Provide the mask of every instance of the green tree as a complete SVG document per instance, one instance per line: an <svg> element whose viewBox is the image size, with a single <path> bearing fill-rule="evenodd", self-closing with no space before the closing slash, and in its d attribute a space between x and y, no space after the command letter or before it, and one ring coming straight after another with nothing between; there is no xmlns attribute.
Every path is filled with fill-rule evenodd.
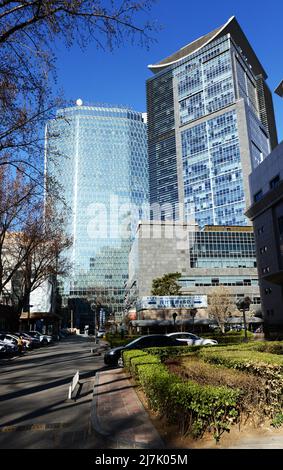
<svg viewBox="0 0 283 470"><path fill-rule="evenodd" d="M152 292L151 290L152 295L161 296L174 295L178 295L180 291L181 287L177 282L181 275L181 273L177 272L173 273L169 273L162 276L163 277L153 279L152 284Z"/></svg>

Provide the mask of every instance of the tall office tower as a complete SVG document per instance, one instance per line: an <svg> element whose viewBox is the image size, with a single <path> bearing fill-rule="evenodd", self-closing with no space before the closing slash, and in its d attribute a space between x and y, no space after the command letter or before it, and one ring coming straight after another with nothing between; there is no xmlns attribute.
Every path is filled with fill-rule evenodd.
<svg viewBox="0 0 283 470"><path fill-rule="evenodd" d="M277 136L271 94L266 84L267 75L236 19L232 17L225 25L194 41L160 62L148 67L155 75L147 81L150 202L163 205L164 218L172 218L172 211L168 204L183 203L186 216L193 213L200 226L209 225L246 225L250 223L244 215L245 210L250 204L248 177L252 170L267 156L277 143Z"/></svg>
<svg viewBox="0 0 283 470"><path fill-rule="evenodd" d="M117 315L122 313L125 281L128 275L128 255L131 243L131 223L135 224L133 217L139 217L134 210L148 201L147 127L145 121L145 116L126 107L104 106L84 106L81 100L77 100L76 106L58 110L58 119L49 122L47 126L46 149L46 162L47 174L55 176L61 185L62 194L71 210L67 228L73 242L69 255L72 266L71 276L62 283L62 293L65 298L77 299L75 308L87 316L89 305L98 299Z"/></svg>

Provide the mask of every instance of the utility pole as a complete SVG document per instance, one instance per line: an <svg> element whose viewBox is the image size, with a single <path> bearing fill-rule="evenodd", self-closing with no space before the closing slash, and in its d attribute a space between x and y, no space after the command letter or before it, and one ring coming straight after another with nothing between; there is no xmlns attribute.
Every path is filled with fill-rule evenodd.
<svg viewBox="0 0 283 470"><path fill-rule="evenodd" d="M91 305L91 309L94 313L94 332L95 344L97 344L97 336L96 321L97 307L96 303L92 303Z"/></svg>
<svg viewBox="0 0 283 470"><path fill-rule="evenodd" d="M73 329L73 309L70 310L71 318L71 329Z"/></svg>

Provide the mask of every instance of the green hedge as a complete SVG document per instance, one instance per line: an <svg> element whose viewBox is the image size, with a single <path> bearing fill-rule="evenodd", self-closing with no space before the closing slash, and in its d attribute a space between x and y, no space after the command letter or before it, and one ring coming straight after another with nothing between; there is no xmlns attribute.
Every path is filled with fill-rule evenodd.
<svg viewBox="0 0 283 470"><path fill-rule="evenodd" d="M207 362L243 371L255 375L264 379L265 383L265 401L267 405L265 411L268 416L274 416L274 414L282 409L283 403L283 356L278 355L265 352L260 352L255 349L262 347L259 345L255 345L253 349L243 348L239 349L233 348L224 349L219 348L208 351L203 349L199 351L198 356Z"/></svg>
<svg viewBox="0 0 283 470"><path fill-rule="evenodd" d="M278 341L279 342L261 342L256 344L254 348L256 350L260 352L265 352L277 355L282 355L283 353L283 343Z"/></svg>
<svg viewBox="0 0 283 470"><path fill-rule="evenodd" d="M161 361L162 362L163 362L170 357L173 357L185 355L192 353L196 353L199 350L206 346L179 346L175 347L173 346L171 347L156 347L148 348L147 350L149 354L155 355L159 357Z"/></svg>
<svg viewBox="0 0 283 470"><path fill-rule="evenodd" d="M124 366L125 369L130 370L130 368L131 360L136 357L145 356L147 355L147 352L142 350L126 350L122 351Z"/></svg>
<svg viewBox="0 0 283 470"><path fill-rule="evenodd" d="M131 351L125 351L121 354L123 354L124 367L130 372L132 376L138 379L138 370L140 365L149 364L160 364L160 359L158 356L149 354L147 352L139 350L133 350Z"/></svg>
<svg viewBox="0 0 283 470"><path fill-rule="evenodd" d="M192 381L184 382L177 376L169 372L165 365L158 363L158 356L150 354L137 356L137 351L129 351L124 354L125 362L130 369L139 380L151 408L165 416L171 423L178 423L183 434L191 434L196 437L201 437L205 431L212 431L214 436L218 442L223 432L228 431L232 423L236 422L239 416L241 392L224 386L202 386Z"/></svg>
<svg viewBox="0 0 283 470"><path fill-rule="evenodd" d="M123 346L127 344L135 339L139 337L139 335L131 336L126 336L122 339L120 335L113 334L109 333L107 333L105 337L106 341L107 341L110 343L110 347L112 348L120 346Z"/></svg>
<svg viewBox="0 0 283 470"><path fill-rule="evenodd" d="M245 336L243 330L239 332L232 330L231 330L223 334L223 333L219 332L215 333L215 332L210 333L206 333L200 334L201 337L213 339L217 340L219 344L239 344L243 342ZM249 341L255 340L254 339L254 334L249 331L247 331L247 336Z"/></svg>

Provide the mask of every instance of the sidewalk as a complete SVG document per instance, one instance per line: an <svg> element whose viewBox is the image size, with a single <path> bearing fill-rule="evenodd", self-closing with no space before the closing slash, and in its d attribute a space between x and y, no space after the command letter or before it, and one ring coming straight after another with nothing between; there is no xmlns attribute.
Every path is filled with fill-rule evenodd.
<svg viewBox="0 0 283 470"><path fill-rule="evenodd" d="M130 382L130 376L121 369L113 369L103 372L97 373L94 388L94 396L92 414L92 426L98 436L103 438L102 442L105 448L152 448L157 449L164 448L164 444L155 428L151 422L134 389L135 386Z"/></svg>
<svg viewBox="0 0 283 470"><path fill-rule="evenodd" d="M184 442L176 446L177 442L165 444L156 430L135 391L135 386L131 381L131 376L122 369L118 368L96 373L93 394L93 400L91 414L91 426L95 434L95 445L93 439L93 433L90 432L87 448L112 449L116 448L127 449L131 448L146 449L158 449L171 448L225 449L283 449L283 429L250 429L248 433L237 432L237 429L222 436L220 443L216 444L212 437L188 443L188 448Z"/></svg>

